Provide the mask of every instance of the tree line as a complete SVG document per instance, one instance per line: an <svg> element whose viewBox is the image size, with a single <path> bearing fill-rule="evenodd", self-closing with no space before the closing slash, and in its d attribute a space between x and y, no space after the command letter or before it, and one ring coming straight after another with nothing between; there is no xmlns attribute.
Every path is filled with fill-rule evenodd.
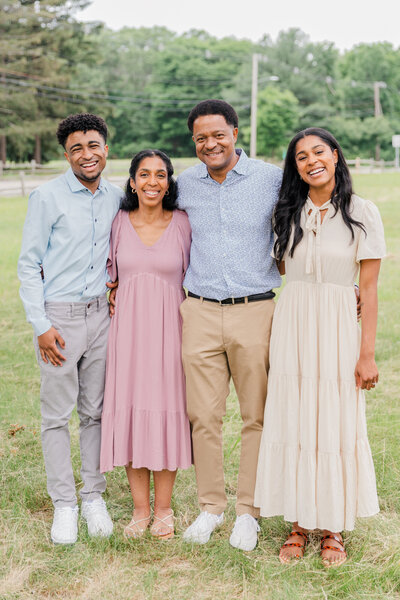
<svg viewBox="0 0 400 600"><path fill-rule="evenodd" d="M0 160L45 162L61 155L54 136L57 123L68 114L85 111L98 113L106 119L110 129L111 156L125 158L145 147L157 147L176 157L193 155L193 148L186 125L187 114L198 101L207 98L224 98L236 108L240 119L240 143L245 149L249 148L252 65L252 54L259 54L257 151L259 155L280 159L290 138L297 130L310 126L320 126L329 129L339 139L348 157L374 157L389 160L393 158L392 135L400 133L400 49L387 42L357 45L341 54L332 41L314 42L300 29L294 28L281 32L274 42L267 34L257 43L232 37L218 39L203 31L194 29L179 35L163 27L110 29L99 23L81 23L76 17L76 12L88 4L87 0L0 0Z"/></svg>

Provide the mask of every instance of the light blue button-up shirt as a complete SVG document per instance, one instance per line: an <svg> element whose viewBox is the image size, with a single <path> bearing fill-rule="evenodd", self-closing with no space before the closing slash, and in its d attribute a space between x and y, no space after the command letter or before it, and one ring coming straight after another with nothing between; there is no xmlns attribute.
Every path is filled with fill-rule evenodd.
<svg viewBox="0 0 400 600"><path fill-rule="evenodd" d="M277 201L282 177L281 169L264 161L248 158L243 150L235 150L241 156L233 169L228 172L225 180L220 184L210 177L206 165L202 163L186 170L178 178L178 207L187 212L192 230L192 241L189 266L183 285L190 291L200 296L221 300L230 297L241 297L265 292L280 286L281 280L275 261L271 256L273 244L273 233L271 223L272 213Z"/></svg>
<svg viewBox="0 0 400 600"><path fill-rule="evenodd" d="M87 302L91 299L105 293L107 280L106 263L109 251L109 239L112 222L118 210L123 193L121 189L102 179L94 194L80 183L70 168L66 173L55 179L40 186L30 194L27 214L24 227L21 253L18 263L18 275L21 283L20 292L28 320L33 326L35 334L39 336L51 328L51 323L45 315L44 301L67 302ZM44 281L41 276L41 265L43 265Z"/></svg>

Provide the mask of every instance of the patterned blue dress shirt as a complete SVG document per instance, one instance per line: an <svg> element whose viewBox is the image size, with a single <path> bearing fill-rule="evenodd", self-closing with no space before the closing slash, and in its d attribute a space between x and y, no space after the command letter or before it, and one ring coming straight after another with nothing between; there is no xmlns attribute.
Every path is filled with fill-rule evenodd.
<svg viewBox="0 0 400 600"><path fill-rule="evenodd" d="M190 291L200 296L220 300L231 297L241 297L265 292L280 286L281 280L275 261L271 256L273 244L273 235L271 220L274 207L277 201L283 172L277 167L259 160L248 158L243 150L235 150L240 157L233 169L228 172L225 180L220 184L210 177L206 165L202 163L188 169L178 177L178 207L187 212L192 230L192 242L190 256L190 263L183 285Z"/></svg>
<svg viewBox="0 0 400 600"><path fill-rule="evenodd" d="M36 336L41 335L51 327L51 323L46 316L44 301L72 302L88 302L93 298L105 293L107 289L105 284L108 279L106 265L109 249L109 241L112 222L118 210L123 193L121 189L102 179L94 194L80 183L70 168L66 173L55 179L40 186L30 194L23 234L22 248L18 264L18 275L21 282L20 295L24 305L28 321L32 323ZM41 276L41 265L43 265L44 281Z"/></svg>

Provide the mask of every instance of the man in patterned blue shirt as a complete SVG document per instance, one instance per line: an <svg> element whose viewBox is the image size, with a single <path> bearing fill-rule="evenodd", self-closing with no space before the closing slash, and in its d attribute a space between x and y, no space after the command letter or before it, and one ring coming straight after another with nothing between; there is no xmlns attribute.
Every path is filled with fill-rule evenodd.
<svg viewBox="0 0 400 600"><path fill-rule="evenodd" d="M122 191L101 178L108 152L106 123L99 116L86 113L68 116L59 124L57 136L71 167L66 173L34 190L30 196L18 268L21 284L20 293L27 316L34 329L34 342L41 375L42 444L47 478L47 488L55 508L51 536L53 543L72 544L77 540L78 509L71 458L68 423L73 409L76 404L80 422L81 473L83 486L80 492L82 500L82 515L87 522L89 535L110 536L113 526L102 497L106 485L104 476L100 472L100 439L107 339L109 320L106 292L106 271L111 225L120 203Z"/></svg>
<svg viewBox="0 0 400 600"><path fill-rule="evenodd" d="M249 551L256 546L259 528L257 520L259 513L253 504L258 453L263 421L267 384L269 341L274 305L273 287L279 287L281 279L271 252L274 243L271 220L281 184L281 169L259 160L249 159L243 150L235 149L238 132L238 117L232 106L220 100L205 100L194 107L188 116L188 126L192 134L200 164L188 169L178 177L178 207L187 212L192 229L192 242L189 266L184 283L189 295L180 307L183 320L183 360L187 384L187 408L192 427L193 446L200 514L184 534L184 540L205 544L214 529L222 523L226 502L223 468L222 426L231 376L236 389L243 421L236 507L237 516L230 540L232 546Z"/></svg>

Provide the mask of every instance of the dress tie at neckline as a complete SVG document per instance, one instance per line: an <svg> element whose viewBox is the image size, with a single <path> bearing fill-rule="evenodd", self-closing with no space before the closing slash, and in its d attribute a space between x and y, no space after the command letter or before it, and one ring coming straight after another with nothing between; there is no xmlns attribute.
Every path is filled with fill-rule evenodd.
<svg viewBox="0 0 400 600"><path fill-rule="evenodd" d="M321 211L327 210L331 202L330 199L320 206L315 206L309 197L306 198L306 221L305 226L308 238L307 241L306 268L306 274L313 274L313 262L312 258L314 245L315 245L316 278L317 283L322 283L321 257L320 252L320 239L322 219L321 218Z"/></svg>

